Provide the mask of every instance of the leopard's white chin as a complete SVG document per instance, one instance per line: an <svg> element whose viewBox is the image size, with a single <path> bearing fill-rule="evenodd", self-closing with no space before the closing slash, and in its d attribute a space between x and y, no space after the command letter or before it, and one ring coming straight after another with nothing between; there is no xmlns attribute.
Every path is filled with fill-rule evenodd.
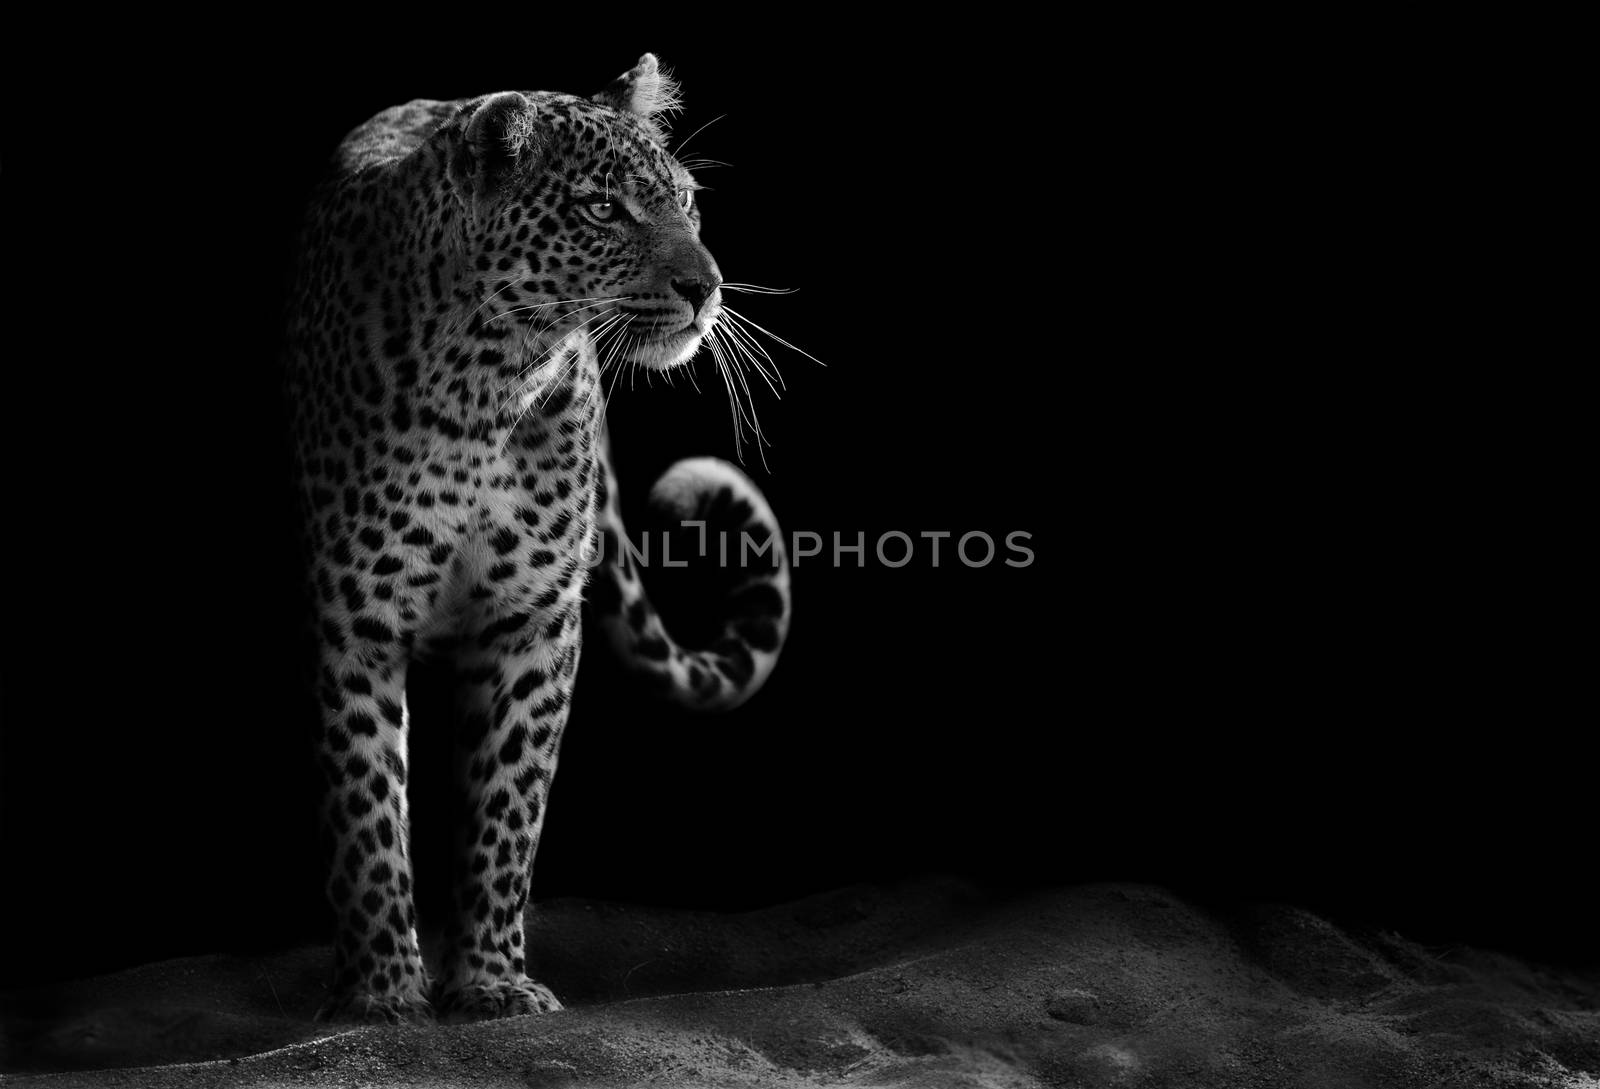
<svg viewBox="0 0 1600 1089"><path fill-rule="evenodd" d="M655 370L667 370L685 363L695 355L704 340L707 330L701 323L695 322L684 329L645 341L632 348L628 354L631 361Z"/></svg>

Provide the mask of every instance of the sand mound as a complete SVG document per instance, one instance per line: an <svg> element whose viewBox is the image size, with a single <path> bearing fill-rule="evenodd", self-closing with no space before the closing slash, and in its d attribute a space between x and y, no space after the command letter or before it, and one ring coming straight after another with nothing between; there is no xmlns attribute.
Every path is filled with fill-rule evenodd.
<svg viewBox="0 0 1600 1089"><path fill-rule="evenodd" d="M309 1020L321 1000L326 950L306 949L263 959L193 958L4 997L6 1070L6 1084L66 1086L626 1086L917 1087L1151 1086L1174 1087L1545 1087L1600 1089L1600 980L1541 970L1504 957L1467 951L1440 957L1392 935L1352 936L1305 912L1274 907L1224 921L1144 886L1093 886L999 903L953 881L845 890L774 909L732 916L556 900L538 907L534 963L570 1008L555 1015L462 1026L331 1028Z"/></svg>

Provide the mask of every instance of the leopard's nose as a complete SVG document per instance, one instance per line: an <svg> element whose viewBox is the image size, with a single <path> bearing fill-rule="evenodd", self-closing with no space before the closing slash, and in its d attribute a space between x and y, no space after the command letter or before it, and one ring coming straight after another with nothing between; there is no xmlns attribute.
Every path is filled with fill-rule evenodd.
<svg viewBox="0 0 1600 1089"><path fill-rule="evenodd" d="M694 315L698 316L706 300L719 285L714 281L698 278L672 279L671 285L675 292L688 302Z"/></svg>

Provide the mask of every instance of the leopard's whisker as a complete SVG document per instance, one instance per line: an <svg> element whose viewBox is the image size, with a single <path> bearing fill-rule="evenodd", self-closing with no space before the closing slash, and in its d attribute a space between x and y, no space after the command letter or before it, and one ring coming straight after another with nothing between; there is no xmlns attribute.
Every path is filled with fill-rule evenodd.
<svg viewBox="0 0 1600 1089"><path fill-rule="evenodd" d="M511 379L495 390L497 396L509 388L521 386L551 360L552 354L561 344L563 340L557 340L530 357L527 363L519 367ZM597 314L579 324L574 331L580 330L587 322L604 314ZM554 323L548 323L537 331L540 335L552 327ZM528 337L525 337L518 351L526 351ZM530 336L533 331L530 327Z"/></svg>
<svg viewBox="0 0 1600 1089"><path fill-rule="evenodd" d="M532 398L529 399L520 407L515 418L506 430L496 451L496 456L501 455L524 418L536 407ZM547 386L546 400L576 366L582 348L574 346L571 355L571 361ZM515 400L525 395L520 388L511 400ZM501 413L511 404L510 400L501 406Z"/></svg>
<svg viewBox="0 0 1600 1089"><path fill-rule="evenodd" d="M681 154L691 141L707 128L726 117L726 112L701 125L678 145L671 153L674 158Z"/></svg>
<svg viewBox="0 0 1600 1089"><path fill-rule="evenodd" d="M729 340L747 355L776 397L780 399L782 395L772 382L775 376L780 387L787 388L777 364L763 346L739 323L739 318L730 315L731 320L728 322ZM762 362L762 357L771 365L771 373Z"/></svg>
<svg viewBox="0 0 1600 1089"><path fill-rule="evenodd" d="M508 280L497 289L484 298L474 310L469 313L467 320L469 321L496 297L503 292L514 286L516 280Z"/></svg>
<svg viewBox="0 0 1600 1089"><path fill-rule="evenodd" d="M583 307L576 311L552 317L542 325L538 326L530 325L522 343L525 350L528 337L535 335L542 335L563 321L589 307ZM607 315L608 311L602 310L585 318L566 335L569 336L583 329L585 325ZM596 303L591 305L602 305L602 303ZM602 302L613 301L608 299ZM528 368L524 368L524 374ZM547 347L546 352L550 351ZM555 343L559 344L559 340Z"/></svg>
<svg viewBox="0 0 1600 1089"><path fill-rule="evenodd" d="M535 402L531 399L519 415L519 420L535 407L543 407L554 393L561 385L576 369L580 361L583 350L581 346L574 344L568 360L559 373L547 384L543 400ZM568 338L563 338L564 344Z"/></svg>
<svg viewBox="0 0 1600 1089"><path fill-rule="evenodd" d="M745 375L745 368L729 342L725 339L722 344L730 365L729 370L735 381L734 389L736 398L741 391L747 409L740 411L749 426L754 439L754 445L764 467L766 466L764 447L770 445L763 432L755 406L753 396Z"/></svg>
<svg viewBox="0 0 1600 1089"><path fill-rule="evenodd" d="M724 341L723 346L732 365L732 373L751 408L750 420L753 431L759 434L759 425L754 419L754 408L750 390L746 377L746 369L738 355L732 349L731 342Z"/></svg>
<svg viewBox="0 0 1600 1089"><path fill-rule="evenodd" d="M546 303L528 304L522 305L506 312L508 314L523 310L543 309L558 306L582 303L595 303L613 301L627 301L633 296L620 295L618 296L594 296L555 300Z"/></svg>
<svg viewBox="0 0 1600 1089"><path fill-rule="evenodd" d="M585 310L612 302L626 301L630 296L592 297L580 300L559 300L552 303L531 305L525 309L532 310L561 305L565 302L585 304L565 313L552 315L542 324L528 323L518 347L519 357L527 352L530 340L543 336L562 321ZM520 381L523 377L543 364L539 362L541 357L547 355L550 349L546 348L521 367L514 381ZM580 322L573 332L580 330L597 314ZM598 314L603 315L607 311L601 310Z"/></svg>
<svg viewBox="0 0 1600 1089"><path fill-rule="evenodd" d="M724 303L722 310L738 320L802 355L821 366L828 366L817 358L794 344L744 315L740 314Z"/></svg>
<svg viewBox="0 0 1600 1089"><path fill-rule="evenodd" d="M528 354L529 340L541 335L553 326L554 318L537 327L533 322L529 322L519 343L516 358L520 361ZM520 383L531 372L542 366L542 360L554 346L552 345L527 358L527 362L519 364L516 372L510 384Z"/></svg>
<svg viewBox="0 0 1600 1089"><path fill-rule="evenodd" d="M737 338L752 354L752 362L765 372L770 368L771 376L776 379L779 385L786 390L786 384L781 374L781 370L775 359L753 334L739 323L739 319L735 318L730 324L730 329L737 334ZM760 361L765 360L765 367Z"/></svg>
<svg viewBox="0 0 1600 1089"><path fill-rule="evenodd" d="M730 406L730 414L733 430L736 457L742 462L742 426L734 399L732 386L719 342L712 336L706 340L711 349L713 358L725 386Z"/></svg>
<svg viewBox="0 0 1600 1089"><path fill-rule="evenodd" d="M632 350L637 331L625 330L625 339L622 343L621 349L616 355L614 361L619 364L627 359ZM607 405L615 392L623 369L620 365L613 367L611 386L606 391Z"/></svg>
<svg viewBox="0 0 1600 1089"><path fill-rule="evenodd" d="M765 463L763 447L771 444L766 438L760 424L753 394L747 378L748 369L729 343L730 356L738 367L737 376L749 409L749 416L752 423L752 429L757 441L757 448Z"/></svg>
<svg viewBox="0 0 1600 1089"><path fill-rule="evenodd" d="M599 398L601 415L600 426L604 427L610 400L610 396L605 386L605 373L607 368L614 366L630 335L629 331L634 319L632 315L623 314L621 322L608 331L611 340L599 357L595 387L593 395Z"/></svg>
<svg viewBox="0 0 1600 1089"><path fill-rule="evenodd" d="M762 445L766 444L748 387L744 380L742 371L732 362L727 345L720 340L712 339L711 343L714 355L722 372L735 417L735 433L736 455L743 461L743 451L742 435L743 425L748 424L756 441L757 449L766 465ZM748 414L739 397L741 387L750 405Z"/></svg>
<svg viewBox="0 0 1600 1089"><path fill-rule="evenodd" d="M534 375L551 361L554 353L567 338L562 338L537 354L529 364L522 367L514 377L496 390L497 397L508 389L514 390L501 406L500 411L504 411L514 401L523 396L523 388ZM606 312L602 311L585 319L568 336L583 330L589 323L606 317Z"/></svg>
<svg viewBox="0 0 1600 1089"><path fill-rule="evenodd" d="M529 341L542 336L569 315L552 315L540 325L533 322L528 323L518 347L519 358L528 351ZM520 367L514 381L520 381L526 376L544 365L540 360L545 358L559 343L559 339L534 356L526 363ZM593 316L579 323L577 329L581 329ZM538 308L542 309L546 306L559 305L559 301L552 304L539 304ZM570 313L575 314L588 307L584 307Z"/></svg>
<svg viewBox="0 0 1600 1089"><path fill-rule="evenodd" d="M788 288L778 288L752 284L723 282L719 287L723 290L751 294L774 295L781 295L797 293L798 289Z"/></svg>
<svg viewBox="0 0 1600 1089"><path fill-rule="evenodd" d="M632 296L610 296L608 297L595 297L556 301L538 304L528 304L515 307L491 317L490 322L523 313L555 307L579 304L586 304L568 314L577 313L592 306L602 305L609 302L627 301ZM568 315L560 315L556 320Z"/></svg>

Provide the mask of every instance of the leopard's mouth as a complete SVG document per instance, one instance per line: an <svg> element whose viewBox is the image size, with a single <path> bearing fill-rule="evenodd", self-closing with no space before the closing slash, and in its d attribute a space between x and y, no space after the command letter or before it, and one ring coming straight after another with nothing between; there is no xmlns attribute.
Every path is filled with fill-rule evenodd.
<svg viewBox="0 0 1600 1089"><path fill-rule="evenodd" d="M618 309L626 318L615 338L622 345L621 357L631 363L655 370L667 370L688 362L712 332L721 316L721 308L718 300L714 299L685 321L682 310L672 313L670 308L639 310L623 306Z"/></svg>
<svg viewBox="0 0 1600 1089"><path fill-rule="evenodd" d="M646 333L629 353L633 361L653 369L664 370L686 363L695 354L708 331L708 323L696 318L683 325Z"/></svg>
<svg viewBox="0 0 1600 1089"><path fill-rule="evenodd" d="M642 342L634 354L639 363L662 370L680 365L688 361L697 350L705 334L705 329L699 321L692 321L685 326L653 336Z"/></svg>

